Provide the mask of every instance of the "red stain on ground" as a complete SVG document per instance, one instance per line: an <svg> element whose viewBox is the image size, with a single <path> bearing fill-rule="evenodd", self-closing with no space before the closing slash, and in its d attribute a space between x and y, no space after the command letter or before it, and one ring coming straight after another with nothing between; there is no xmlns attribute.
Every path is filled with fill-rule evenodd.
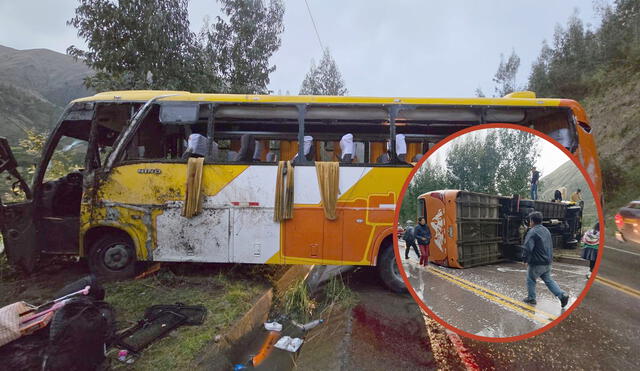
<svg viewBox="0 0 640 371"><path fill-rule="evenodd" d="M400 355L408 362L418 366L432 368L438 366L428 356L431 352L431 347L426 334L424 326L420 327L415 322L397 323L402 321L402 319L388 317L382 314L368 311L361 303L353 309L353 334L359 337L365 337L368 343L372 344L379 353L390 353L396 356Z"/></svg>

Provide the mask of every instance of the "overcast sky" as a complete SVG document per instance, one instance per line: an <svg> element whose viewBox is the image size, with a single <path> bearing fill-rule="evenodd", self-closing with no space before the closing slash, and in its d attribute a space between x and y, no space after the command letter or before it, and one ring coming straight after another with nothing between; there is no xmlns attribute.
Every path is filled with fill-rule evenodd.
<svg viewBox="0 0 640 371"><path fill-rule="evenodd" d="M525 83L532 61L537 57L543 39L551 40L556 23L564 24L576 8L585 23L597 24L597 18L590 0L542 0L536 1L512 0L420 1L396 0L392 1L370 0L308 0L323 44L330 49L339 66L351 95L390 96L459 97L472 96L476 88L481 87L488 96L493 93L491 79L499 63L501 53L509 54L514 48L522 60L519 76L520 84ZM0 0L0 45L21 49L46 48L62 52L71 44L84 45L73 28L66 26L66 21L72 17L77 0ZM270 87L274 92L297 94L312 59L318 60L321 52L304 0L285 0L285 26L281 48L271 60L278 68L272 75ZM213 18L219 14L219 4L214 0L191 0L189 8L192 27L195 32L201 29L205 15Z"/></svg>

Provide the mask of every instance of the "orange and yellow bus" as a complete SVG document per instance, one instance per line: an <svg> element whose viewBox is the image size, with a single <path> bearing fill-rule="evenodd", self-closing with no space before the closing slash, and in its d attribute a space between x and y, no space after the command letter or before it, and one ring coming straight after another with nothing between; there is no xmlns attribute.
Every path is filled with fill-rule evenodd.
<svg viewBox="0 0 640 371"><path fill-rule="evenodd" d="M92 270L101 276L124 277L134 274L136 262L224 262L270 264L376 265L385 284L394 290L405 287L397 271L392 245L394 210L402 186L414 163L434 144L461 129L485 123L510 123L532 127L553 137L576 155L588 170L599 192L601 181L596 148L586 113L576 101L536 98L532 92L520 92L501 98L394 98L319 96L281 96L202 94L179 91L115 91L74 100L65 109L46 144L31 186L22 180L8 144L0 140L0 171L10 171L28 198L23 202L0 204L0 224L9 261L31 271L42 254L65 254L86 257ZM187 174L193 134L202 157L200 170L201 213L189 218L182 216L187 190ZM316 163L337 162L337 194L334 201L324 200ZM292 179L291 195L282 199L292 207L290 218L274 219L282 176ZM61 177L52 172L57 156L75 160L72 171ZM331 202L333 215L329 217L325 208ZM279 161L292 161L292 168Z"/></svg>

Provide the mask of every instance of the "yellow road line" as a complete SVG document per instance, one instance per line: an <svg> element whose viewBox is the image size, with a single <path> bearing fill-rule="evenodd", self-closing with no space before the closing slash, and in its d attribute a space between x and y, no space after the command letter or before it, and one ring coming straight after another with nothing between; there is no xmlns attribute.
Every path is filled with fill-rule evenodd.
<svg viewBox="0 0 640 371"><path fill-rule="evenodd" d="M547 318L540 316L537 314L523 309L507 301L501 299L477 289L471 286L458 281L448 277L442 274L439 270L435 269L429 269L430 272L441 278L449 281L455 284L472 292L477 295L481 296L497 304L500 304L516 311L536 321L546 325L552 321Z"/></svg>
<svg viewBox="0 0 640 371"><path fill-rule="evenodd" d="M633 296L640 297L640 291L614 281L604 278L600 276L596 276L596 280L619 291L621 291L628 294Z"/></svg>
<svg viewBox="0 0 640 371"><path fill-rule="evenodd" d="M441 273L451 278L476 288L476 289L484 291L492 295L500 298L524 309L539 313L547 317L551 320L555 320L558 316L553 315L521 301L512 298L492 290L451 274L443 271L437 268L430 268L430 270L436 270Z"/></svg>

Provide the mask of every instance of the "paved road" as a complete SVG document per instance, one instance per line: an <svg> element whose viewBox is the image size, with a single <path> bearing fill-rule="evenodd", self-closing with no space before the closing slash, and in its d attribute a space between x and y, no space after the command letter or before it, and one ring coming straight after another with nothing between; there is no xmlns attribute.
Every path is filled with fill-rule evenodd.
<svg viewBox="0 0 640 371"><path fill-rule="evenodd" d="M625 370L640 369L640 270L640 250L636 245L612 243L608 241L604 251L598 278L579 307L565 320L552 329L536 337L519 342L502 344L479 342L464 338L464 345L484 364L496 369L548 369L552 367L559 369L612 369Z"/></svg>
<svg viewBox="0 0 640 371"><path fill-rule="evenodd" d="M526 297L525 275L527 267L520 263L508 262L464 269L450 269L430 264L429 269L419 266L415 255L410 255L410 260L403 260L403 267L414 289L432 311L448 323L464 331L474 334L491 337L504 337L521 335L542 327L554 320L563 313L559 300L551 294L542 282L537 283L537 305L533 306L523 303L522 299ZM553 263L552 276L560 286L570 295L569 307L581 293L587 281L585 276L589 267L558 263Z"/></svg>

